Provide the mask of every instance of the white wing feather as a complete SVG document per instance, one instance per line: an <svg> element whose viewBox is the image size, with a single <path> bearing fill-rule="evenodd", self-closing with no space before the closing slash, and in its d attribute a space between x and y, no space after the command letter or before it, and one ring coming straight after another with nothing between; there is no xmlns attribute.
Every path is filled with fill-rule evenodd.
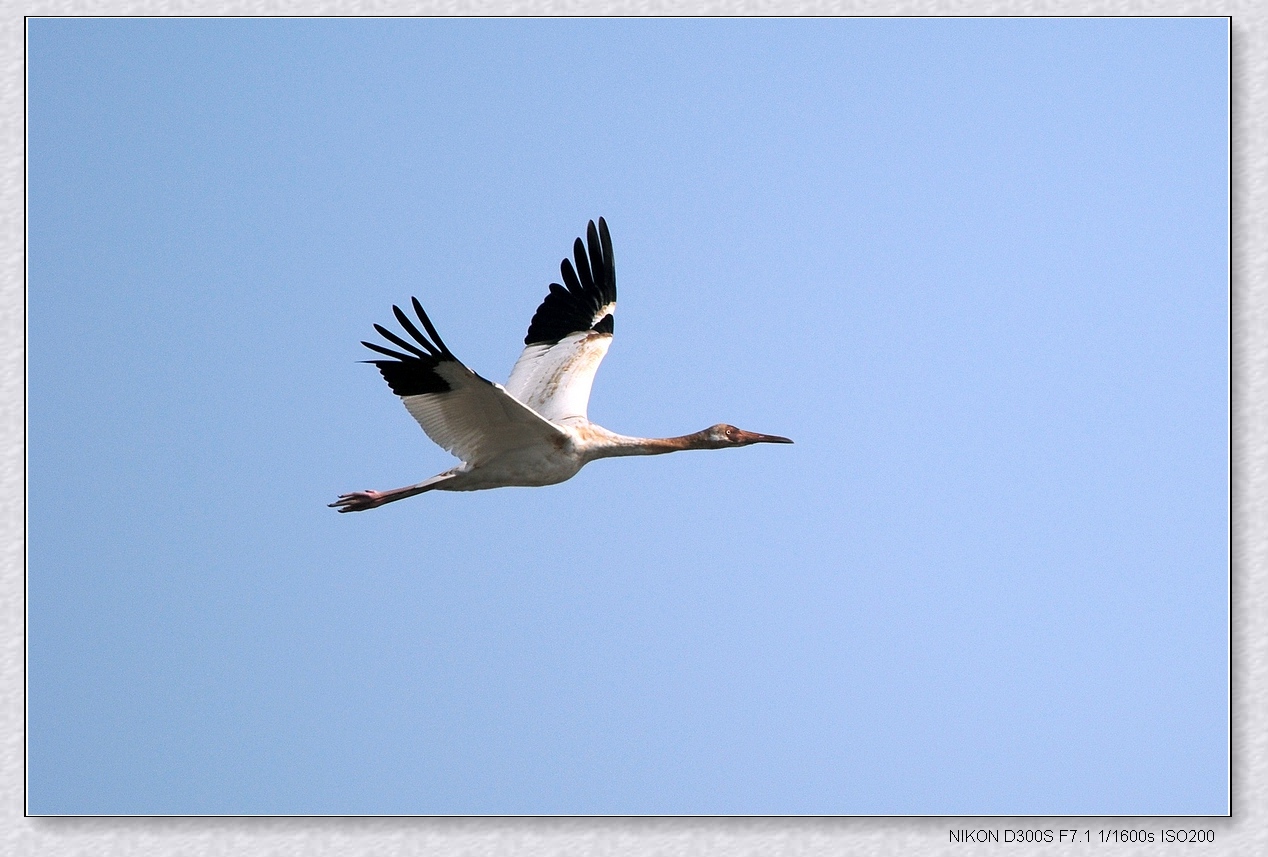
<svg viewBox="0 0 1268 857"><path fill-rule="evenodd" d="M525 447L562 442L566 433L508 394L503 387L485 380L460 363L452 360L441 363L435 370L452 388L444 393L422 394L401 397L405 407L434 442L465 462L474 464L490 460L507 451Z"/></svg>
<svg viewBox="0 0 1268 857"><path fill-rule="evenodd" d="M525 339L526 346L516 363L507 382L508 393L553 423L584 423L587 419L588 402L596 371L611 345L616 305L616 281L611 239L606 222L600 217L597 227L592 220L587 227L585 244L577 237L573 247L575 263L565 257L560 264L561 283L552 283L546 296L535 312Z"/></svg>
<svg viewBox="0 0 1268 857"><path fill-rule="evenodd" d="M584 331L571 334L555 344L532 344L524 349L512 370L505 389L509 394L551 422L586 421L589 398L596 372L611 344L612 334ZM614 311L615 304L604 308L603 315Z"/></svg>

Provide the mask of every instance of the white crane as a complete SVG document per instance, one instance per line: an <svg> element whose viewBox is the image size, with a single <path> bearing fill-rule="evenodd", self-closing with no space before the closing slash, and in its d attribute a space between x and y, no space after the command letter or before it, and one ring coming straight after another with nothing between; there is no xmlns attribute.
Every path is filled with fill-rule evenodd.
<svg viewBox="0 0 1268 857"><path fill-rule="evenodd" d="M574 244L575 267L566 257L560 265L564 286L554 282L531 320L523 349L505 386L489 382L466 367L446 347L416 297L411 302L426 335L417 328L406 313L394 305L395 316L414 343L377 324L374 329L401 351L366 341L361 344L391 359L371 360L431 440L462 460L462 464L414 485L386 491L369 490L341 495L331 506L342 512L363 511L431 490L466 491L511 486L542 486L567 481L589 462L604 457L659 454L691 449L715 449L763 443L793 443L788 438L748 432L723 423L680 437L646 439L620 435L587 421L587 404L596 370L607 352L613 336L616 289L612 243L606 222L601 218L587 227L588 254L579 237Z"/></svg>

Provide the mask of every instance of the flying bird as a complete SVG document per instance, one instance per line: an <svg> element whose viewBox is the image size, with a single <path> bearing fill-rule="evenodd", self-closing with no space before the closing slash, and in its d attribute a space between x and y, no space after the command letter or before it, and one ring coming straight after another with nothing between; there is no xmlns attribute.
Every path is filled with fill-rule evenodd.
<svg viewBox="0 0 1268 857"><path fill-rule="evenodd" d="M745 431L722 423L692 434L666 438L636 438L614 433L587 420L587 406L595 373L613 340L616 286L612 241L605 220L588 222L586 247L578 237L574 244L575 265L565 257L561 263L562 285L554 282L531 320L523 349L505 386L488 381L461 363L445 345L417 298L411 298L421 331L405 311L393 305L394 316L412 341L376 323L375 328L395 349L368 341L361 344L387 358L370 360L428 436L463 463L414 485L383 491L369 490L345 494L329 505L341 512L364 511L431 490L468 491L511 486L543 486L567 481L588 462L605 457L660 454L693 449L717 449L763 443L793 443L788 438Z"/></svg>

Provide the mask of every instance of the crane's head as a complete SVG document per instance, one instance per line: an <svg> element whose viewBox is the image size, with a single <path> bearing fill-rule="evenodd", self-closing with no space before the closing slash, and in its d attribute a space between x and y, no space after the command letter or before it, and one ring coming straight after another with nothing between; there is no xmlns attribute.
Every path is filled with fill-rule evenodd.
<svg viewBox="0 0 1268 857"><path fill-rule="evenodd" d="M789 438L746 431L728 424L717 424L701 432L701 445L705 448L721 448L745 446L760 443L794 443Z"/></svg>

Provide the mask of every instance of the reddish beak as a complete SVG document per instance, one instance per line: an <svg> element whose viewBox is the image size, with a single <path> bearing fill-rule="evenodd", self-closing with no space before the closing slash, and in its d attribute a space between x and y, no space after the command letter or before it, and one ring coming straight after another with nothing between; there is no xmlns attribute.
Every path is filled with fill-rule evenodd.
<svg viewBox="0 0 1268 857"><path fill-rule="evenodd" d="M746 444L765 443L783 443L790 444L794 442L791 439L780 436L743 431L741 440Z"/></svg>

